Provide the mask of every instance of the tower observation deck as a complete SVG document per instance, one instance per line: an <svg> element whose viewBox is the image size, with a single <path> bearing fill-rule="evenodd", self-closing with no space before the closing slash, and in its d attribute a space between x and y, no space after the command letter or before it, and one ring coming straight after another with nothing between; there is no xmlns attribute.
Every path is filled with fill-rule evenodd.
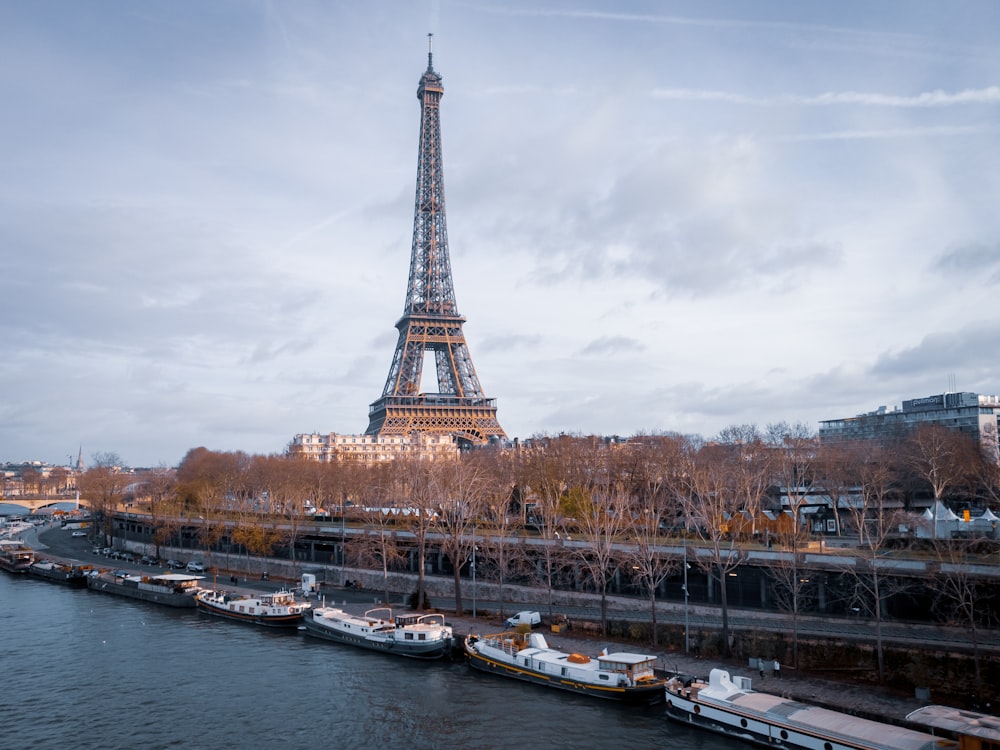
<svg viewBox="0 0 1000 750"><path fill-rule="evenodd" d="M484 395L471 358L463 331L464 317L458 313L450 264L446 219L440 124L440 102L444 92L441 76L433 69L432 50L428 49L428 66L418 83L417 98L422 102L412 245L407 293L403 315L395 325L400 334L381 397L370 405L367 434L401 435L416 432L450 434L462 441L477 444L507 437L496 418L496 401ZM425 355L433 351L438 392L421 392L421 379Z"/></svg>

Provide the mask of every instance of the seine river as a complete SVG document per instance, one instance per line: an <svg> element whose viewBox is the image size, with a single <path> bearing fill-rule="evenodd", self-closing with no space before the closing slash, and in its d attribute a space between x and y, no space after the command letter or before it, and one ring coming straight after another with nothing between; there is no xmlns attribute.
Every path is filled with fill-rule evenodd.
<svg viewBox="0 0 1000 750"><path fill-rule="evenodd" d="M372 747L385 748L696 748L714 750L742 745L667 721L661 707L632 709L471 672L464 663L416 663L311 639L297 632L279 632L82 590L0 572L0 632L3 696L0 702L0 747L9 750L25 748L310 748Z"/></svg>

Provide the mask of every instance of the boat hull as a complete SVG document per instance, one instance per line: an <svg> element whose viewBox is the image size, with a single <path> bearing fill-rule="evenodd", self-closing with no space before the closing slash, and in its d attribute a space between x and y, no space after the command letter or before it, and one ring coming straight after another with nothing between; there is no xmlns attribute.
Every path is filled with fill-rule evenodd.
<svg viewBox="0 0 1000 750"><path fill-rule="evenodd" d="M28 573L31 563L29 562L14 561L2 558L0 558L0 569L10 573L20 575Z"/></svg>
<svg viewBox="0 0 1000 750"><path fill-rule="evenodd" d="M466 655L470 667L479 671L498 675L533 684L612 701L640 705L653 705L662 702L664 694L662 681L649 686L620 687L612 685L596 685L567 679L551 674L545 674L487 657L466 646Z"/></svg>
<svg viewBox="0 0 1000 750"><path fill-rule="evenodd" d="M82 569L67 566L53 565L45 565L36 563L29 567L29 572L32 576L60 584L75 587L85 587L87 584L86 571Z"/></svg>
<svg viewBox="0 0 1000 750"><path fill-rule="evenodd" d="M452 639L436 641L414 642L399 641L393 638L382 638L366 637L341 631L316 622L312 616L306 616L303 622L307 634L324 640L358 647L404 657L423 660L434 660L443 658L451 654L452 646Z"/></svg>
<svg viewBox="0 0 1000 750"><path fill-rule="evenodd" d="M213 616L240 622L274 628L296 628L304 622L302 613L279 615L265 615L234 611L218 607L199 599L196 603L199 610Z"/></svg>

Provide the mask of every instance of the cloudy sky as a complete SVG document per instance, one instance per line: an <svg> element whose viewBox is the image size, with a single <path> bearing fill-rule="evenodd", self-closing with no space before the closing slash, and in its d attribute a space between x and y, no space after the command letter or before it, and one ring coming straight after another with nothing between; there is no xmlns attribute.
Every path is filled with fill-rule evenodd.
<svg viewBox="0 0 1000 750"><path fill-rule="evenodd" d="M727 425L785 421L810 424L952 389L999 393L1000 347L1000 8L994 0L860 0L835 3L551 0L349 2L221 0L122 1L0 0L0 327L0 460L65 461L112 451L134 466L174 465L193 447L277 454L301 432L363 433L369 404L381 395L403 310L410 252L419 119L416 85L427 64L427 32L434 32L434 68L444 76L442 124L450 247L459 312L479 377L510 437L547 433L620 434L669 430L711 436Z"/></svg>

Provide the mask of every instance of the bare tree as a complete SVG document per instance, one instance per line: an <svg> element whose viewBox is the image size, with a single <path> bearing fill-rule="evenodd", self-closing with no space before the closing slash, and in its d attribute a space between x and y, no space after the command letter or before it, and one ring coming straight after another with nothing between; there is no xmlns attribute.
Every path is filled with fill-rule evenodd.
<svg viewBox="0 0 1000 750"><path fill-rule="evenodd" d="M161 547L177 527L172 521L177 512L176 501L177 496L176 492L177 486L176 477L173 470L161 466L145 473L142 478L145 484L150 515L150 521L153 531L154 553L156 557L160 557Z"/></svg>
<svg viewBox="0 0 1000 750"><path fill-rule="evenodd" d="M442 495L442 490L439 475L440 468L436 462L407 459L397 460L394 468L397 470L394 488L398 494L401 513L399 517L413 537L416 547L418 571L418 582L416 594L415 609L425 609L427 603L426 586L426 560L429 538L432 532L437 530L439 522L438 509Z"/></svg>
<svg viewBox="0 0 1000 750"><path fill-rule="evenodd" d="M86 498L92 510L98 528L103 537L104 544L110 544L114 535L113 526L114 512L124 496L127 487L133 479L122 471L122 461L117 453L97 453L93 458L93 465L81 476L79 481L81 492Z"/></svg>
<svg viewBox="0 0 1000 750"><path fill-rule="evenodd" d="M406 556L406 552L400 544L396 532L396 518L391 509L374 505L363 506L361 513L365 524L365 532L357 537L351 544L354 561L357 566L366 568L377 567L382 573L384 600L387 604L390 600L388 573L402 563Z"/></svg>
<svg viewBox="0 0 1000 750"><path fill-rule="evenodd" d="M519 455L519 469L524 489L523 497L526 527L540 537L536 546L541 557L542 569L537 577L545 587L548 615L552 618L554 577L565 561L564 551L558 543L564 531L562 502L570 485L570 465L576 462L575 455L579 448L579 440L565 436L547 441L539 439L532 447L523 449Z"/></svg>
<svg viewBox="0 0 1000 750"><path fill-rule="evenodd" d="M932 544L938 565L935 610L940 618L965 629L969 633L973 651L975 696L977 701L983 690L983 682L981 665L980 630L993 624L988 620L995 610L989 604L996 596L995 584L973 573L977 556L974 550L982 541L971 539L957 540L937 540Z"/></svg>
<svg viewBox="0 0 1000 750"><path fill-rule="evenodd" d="M607 635L607 591L609 582L619 569L625 558L622 543L624 533L630 522L628 497L620 486L594 488L591 496L577 503L573 511L579 536L568 548L586 571L595 589L600 596L601 610L601 635Z"/></svg>
<svg viewBox="0 0 1000 750"><path fill-rule="evenodd" d="M902 443L904 463L913 475L931 487L936 509L950 491L968 482L976 477L981 458L978 447L973 439L969 436L941 425L928 423L916 426ZM937 534L937 523L933 534Z"/></svg>
<svg viewBox="0 0 1000 750"><path fill-rule="evenodd" d="M677 435L648 435L630 442L636 460L630 492L632 500L630 524L627 531L635 542L628 551L626 560L649 599L653 644L658 645L658 630L656 594L660 586L677 571L684 562L678 557L664 554L664 534L675 530L682 512L677 502L683 486L681 478L682 458L689 439Z"/></svg>
<svg viewBox="0 0 1000 750"><path fill-rule="evenodd" d="M816 438L811 429L802 424L792 425L780 423L769 425L767 433L772 452L773 475L779 483L782 496L787 499L790 522L778 526L779 541L788 553L775 560L771 568L778 605L792 616L792 654L793 666L797 667L799 614L804 596L811 586L811 582L802 569L803 556L802 551L809 535L804 527L802 511L807 504L814 478L814 463L816 456Z"/></svg>
<svg viewBox="0 0 1000 750"><path fill-rule="evenodd" d="M700 446L692 441L685 452L684 481L679 497L691 531L698 537L700 550L694 561L712 580L713 575L719 588L722 623L722 652L730 654L727 579L745 561L745 554L737 544L736 535L731 529L731 522L743 511L752 518L758 515L762 498L767 486L768 467L766 451L755 427L742 427L729 429L719 436L730 442L718 442Z"/></svg>
<svg viewBox="0 0 1000 750"><path fill-rule="evenodd" d="M295 550L302 524L305 520L305 504L307 489L307 483L301 471L304 461L279 456L253 457L251 464L251 471L255 479L254 485L268 498L267 506L274 531L287 546L288 558L293 565L297 565Z"/></svg>
<svg viewBox="0 0 1000 750"><path fill-rule="evenodd" d="M486 476L477 462L461 458L441 465L439 473L442 495L439 510L439 528L443 535L441 548L451 561L453 570L453 586L455 594L455 612L459 617L464 613L462 587L462 570L472 563L476 541L477 525L482 519L487 503L487 491Z"/></svg>
<svg viewBox="0 0 1000 750"><path fill-rule="evenodd" d="M880 682L885 680L883 625L887 601L902 590L903 584L901 579L882 575L880 560L886 551L887 540L897 532L901 517L898 505L893 499L896 478L887 448L875 442L867 442L858 448L867 451L860 456L859 475L861 482L860 501L850 506L859 534L859 547L858 564L844 571L854 583L853 604L873 619L875 628L877 668Z"/></svg>
<svg viewBox="0 0 1000 750"><path fill-rule="evenodd" d="M482 504L480 512L482 524L477 530L476 573L480 578L497 582L501 618L505 616L505 584L512 579L529 577L532 568L524 547L524 516L514 508L520 509L517 499L521 496L521 490L515 479L516 463L514 454L508 451L478 451L470 457L480 468L484 476Z"/></svg>

